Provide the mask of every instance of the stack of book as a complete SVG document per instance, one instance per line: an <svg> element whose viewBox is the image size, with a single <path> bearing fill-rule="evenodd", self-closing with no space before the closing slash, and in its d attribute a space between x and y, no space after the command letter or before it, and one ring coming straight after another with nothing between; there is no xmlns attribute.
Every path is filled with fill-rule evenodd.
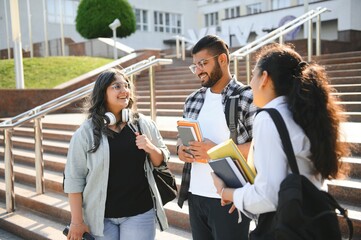
<svg viewBox="0 0 361 240"><path fill-rule="evenodd" d="M201 129L198 121L193 119L185 118L186 119L178 120L177 123L177 127L178 133L183 145L185 146L189 146L189 142L195 141L200 142L204 141L203 140ZM198 162L207 163L207 159L197 159L196 161ZM188 153L192 154L189 152L188 152Z"/></svg>
<svg viewBox="0 0 361 240"><path fill-rule="evenodd" d="M207 151L207 153L211 159L209 163L214 172L225 182L228 187L236 188L244 186L248 182L253 184L256 173L254 166L250 166L245 159L235 143L230 139L224 142L219 144L212 148Z"/></svg>

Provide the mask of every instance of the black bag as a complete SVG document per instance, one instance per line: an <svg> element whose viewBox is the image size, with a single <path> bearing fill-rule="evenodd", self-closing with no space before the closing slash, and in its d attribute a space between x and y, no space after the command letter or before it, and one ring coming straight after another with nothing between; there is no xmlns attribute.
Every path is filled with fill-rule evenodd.
<svg viewBox="0 0 361 240"><path fill-rule="evenodd" d="M257 227L250 234L250 240L332 240L341 240L342 238L337 215L335 211L337 209L346 220L349 228L349 239L352 239L353 231L353 226L351 221L347 215L347 210L341 207L333 197L328 193L318 189L305 177L299 174L299 170L297 164L288 132L282 117L276 109L260 109L259 111L265 110L270 114L279 132L283 145L292 173L287 176L281 183L278 195L278 204L276 212L265 213L259 216Z"/></svg>
<svg viewBox="0 0 361 240"><path fill-rule="evenodd" d="M178 191L176 183L174 174L170 171L165 161L160 166L156 167L153 167L152 173L160 195L162 200L163 205L164 205L169 202L176 198ZM139 121L137 121L137 125L139 133L142 134L141 127L140 129ZM152 166L153 166L152 163L148 163Z"/></svg>
<svg viewBox="0 0 361 240"><path fill-rule="evenodd" d="M162 200L163 205L164 205L169 202L176 198L177 194L177 187L174 174L169 170L167 165L164 161L160 166L156 167L153 168L153 175L159 192Z"/></svg>

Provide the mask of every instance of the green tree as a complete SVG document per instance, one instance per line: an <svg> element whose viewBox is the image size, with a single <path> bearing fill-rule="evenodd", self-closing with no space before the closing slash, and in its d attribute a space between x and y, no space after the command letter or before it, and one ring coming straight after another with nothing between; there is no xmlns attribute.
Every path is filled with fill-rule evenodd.
<svg viewBox="0 0 361 240"><path fill-rule="evenodd" d="M78 8L76 20L76 28L79 34L85 38L89 39L101 37L112 37L113 35L112 31L109 27L109 24L113 22L117 18L121 21L121 26L117 28L116 33L117 37L121 37L120 38L128 36L135 32L136 28L136 20L135 15L131 6L127 0L81 0Z"/></svg>

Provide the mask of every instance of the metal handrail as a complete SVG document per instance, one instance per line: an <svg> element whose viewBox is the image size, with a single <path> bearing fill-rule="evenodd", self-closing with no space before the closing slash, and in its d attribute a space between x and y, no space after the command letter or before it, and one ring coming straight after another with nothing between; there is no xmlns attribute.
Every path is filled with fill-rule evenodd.
<svg viewBox="0 0 361 240"><path fill-rule="evenodd" d="M86 85L73 91L18 115L1 123L0 124L0 130L4 130L4 143L5 147L4 151L5 173L6 197L6 208L7 212L13 212L15 208L14 179L13 167L14 163L14 159L12 151L12 134L15 128L34 119L35 157L36 181L36 192L40 194L44 193L44 166L42 140L42 127L41 118L47 114L63 107L83 98L92 92L95 82ZM157 59L153 56L145 60L141 61L121 70L127 76L131 76L146 69L149 69L150 75L151 109L152 120L155 120L155 101L154 72L153 67L156 65L161 65L170 64L174 61L170 59Z"/></svg>
<svg viewBox="0 0 361 240"><path fill-rule="evenodd" d="M246 58L247 82L249 85L250 77L250 59L249 54L255 51L276 39L279 38L281 43L283 43L283 36L294 29L308 21L309 25L308 32L308 61L311 61L312 49L312 19L317 17L316 32L317 32L316 39L317 37L316 46L316 54L320 55L320 40L319 42L320 14L330 10L324 7L320 7L315 10L310 10L310 11L291 21L269 33L254 41L235 51L230 54L230 60L234 60L234 71L237 76L238 72L238 59Z"/></svg>

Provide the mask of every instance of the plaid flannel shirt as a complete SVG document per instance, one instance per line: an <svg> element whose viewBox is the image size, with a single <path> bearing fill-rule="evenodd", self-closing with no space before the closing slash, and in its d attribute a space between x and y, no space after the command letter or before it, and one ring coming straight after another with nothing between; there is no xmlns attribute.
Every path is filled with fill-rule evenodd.
<svg viewBox="0 0 361 240"><path fill-rule="evenodd" d="M240 144L248 142L252 140L252 127L254 114L256 113L257 108L252 104L253 100L253 96L252 91L249 89L241 92L239 102L238 100L238 105L237 140L237 144ZM204 102L207 87L202 87L188 96L185 102L183 114L183 118L188 118L197 119ZM185 163L183 169L181 186L179 192L178 205L182 208L184 202L188 197L188 193L190 182L190 176L192 164L190 163ZM236 80L234 75L231 80L227 86L221 91L222 99L223 111L225 111L225 106L227 101L232 94L235 89L246 87L246 86ZM179 146L181 143L180 139L178 138L177 146Z"/></svg>

